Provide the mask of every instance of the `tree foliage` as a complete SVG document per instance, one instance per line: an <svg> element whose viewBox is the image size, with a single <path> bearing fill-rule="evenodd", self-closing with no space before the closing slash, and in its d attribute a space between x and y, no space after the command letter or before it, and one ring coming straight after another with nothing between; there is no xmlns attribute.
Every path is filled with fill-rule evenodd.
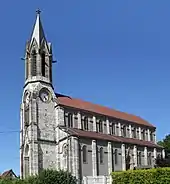
<svg viewBox="0 0 170 184"><path fill-rule="evenodd" d="M170 153L170 134L166 135L164 139L162 141L158 141L158 144L164 147L167 153Z"/></svg>
<svg viewBox="0 0 170 184"><path fill-rule="evenodd" d="M60 171L52 170L46 169L48 170L44 170L37 175L35 176L28 177L28 178L24 180L18 179L0 179L0 184L69 184L76 184L76 182L77 182L75 177L71 175L72 174L61 170Z"/></svg>

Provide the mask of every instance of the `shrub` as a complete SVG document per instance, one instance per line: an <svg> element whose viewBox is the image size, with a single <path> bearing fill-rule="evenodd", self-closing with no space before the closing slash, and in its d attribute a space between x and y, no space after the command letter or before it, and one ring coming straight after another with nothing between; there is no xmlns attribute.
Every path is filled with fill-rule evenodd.
<svg viewBox="0 0 170 184"><path fill-rule="evenodd" d="M32 177L30 177L27 179L25 180L30 184L49 184L47 183L52 184L76 184L76 178L69 173L61 170L60 171L52 170L46 169L48 170L44 170L37 175Z"/></svg>
<svg viewBox="0 0 170 184"><path fill-rule="evenodd" d="M112 174L113 184L170 184L170 168L155 168L157 169L139 170L132 170L121 172L113 172Z"/></svg>
<svg viewBox="0 0 170 184"><path fill-rule="evenodd" d="M0 179L0 184L69 184L76 184L76 182L77 182L75 177L71 175L72 174L67 172L60 170L62 171L50 170L46 169L48 170L44 170L37 175L35 176L28 177L28 178L24 180L18 179Z"/></svg>

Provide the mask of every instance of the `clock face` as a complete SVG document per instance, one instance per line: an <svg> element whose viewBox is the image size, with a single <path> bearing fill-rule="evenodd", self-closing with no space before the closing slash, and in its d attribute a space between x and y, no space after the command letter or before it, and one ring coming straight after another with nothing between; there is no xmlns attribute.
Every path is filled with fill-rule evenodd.
<svg viewBox="0 0 170 184"><path fill-rule="evenodd" d="M50 100L50 94L48 90L44 89L43 88L40 92L40 97L43 102L49 102Z"/></svg>

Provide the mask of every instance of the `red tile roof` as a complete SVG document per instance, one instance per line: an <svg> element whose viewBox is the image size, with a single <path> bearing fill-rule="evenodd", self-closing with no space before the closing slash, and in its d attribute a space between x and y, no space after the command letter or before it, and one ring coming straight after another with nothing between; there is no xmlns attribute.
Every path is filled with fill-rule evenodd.
<svg viewBox="0 0 170 184"><path fill-rule="evenodd" d="M162 148L162 147L158 145L153 142L145 141L137 139L130 138L126 138L119 136L109 135L101 133L94 132L90 131L86 131L78 129L73 128L69 128L69 132L70 134L75 136L89 138L101 140L104 140L122 143L129 143L129 144L145 146L158 148Z"/></svg>
<svg viewBox="0 0 170 184"><path fill-rule="evenodd" d="M154 126L145 120L137 116L122 112L106 107L95 104L85 101L84 101L80 99L72 98L68 96L65 96L60 94L56 94L57 100L58 98L58 103L61 105L70 107L83 110L90 112L91 112L107 116L112 117L123 120L135 123L140 125L144 125L146 126L155 128Z"/></svg>

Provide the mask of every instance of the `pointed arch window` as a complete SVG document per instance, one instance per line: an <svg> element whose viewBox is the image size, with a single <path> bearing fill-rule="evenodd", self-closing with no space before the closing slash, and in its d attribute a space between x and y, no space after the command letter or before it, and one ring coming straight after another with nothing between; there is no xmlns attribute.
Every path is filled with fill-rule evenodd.
<svg viewBox="0 0 170 184"><path fill-rule="evenodd" d="M124 125L122 129L122 136L125 137L126 137L126 126Z"/></svg>
<svg viewBox="0 0 170 184"><path fill-rule="evenodd" d="M115 149L115 155L114 153L115 162L116 166L118 163L118 151L119 150Z"/></svg>
<svg viewBox="0 0 170 184"><path fill-rule="evenodd" d="M97 128L97 132L103 132L103 125L101 120L96 123Z"/></svg>
<svg viewBox="0 0 170 184"><path fill-rule="evenodd" d="M83 126L84 130L88 130L88 117L85 117L84 120L84 125Z"/></svg>
<svg viewBox="0 0 170 184"><path fill-rule="evenodd" d="M137 138L137 131L135 127L134 127L132 131L132 138Z"/></svg>
<svg viewBox="0 0 170 184"><path fill-rule="evenodd" d="M45 76L45 54L44 51L41 55L41 59L42 63L41 62L42 67L41 68L42 76L46 77Z"/></svg>
<svg viewBox="0 0 170 184"><path fill-rule="evenodd" d="M104 162L104 151L102 147L101 147L99 152L100 154L100 164L103 164Z"/></svg>
<svg viewBox="0 0 170 184"><path fill-rule="evenodd" d="M68 127L71 127L69 128L73 127L73 117L71 113L69 113L68 116Z"/></svg>
<svg viewBox="0 0 170 184"><path fill-rule="evenodd" d="M142 137L142 140L145 140L146 139L145 134L145 130L143 129L141 133Z"/></svg>
<svg viewBox="0 0 170 184"><path fill-rule="evenodd" d="M26 67L25 65L26 69L26 80L28 78L29 74L29 63L28 59L29 60L27 55L26 63Z"/></svg>
<svg viewBox="0 0 170 184"><path fill-rule="evenodd" d="M148 164L149 166L152 165L152 157L151 153L148 153Z"/></svg>
<svg viewBox="0 0 170 184"><path fill-rule="evenodd" d="M31 71L32 75L32 76L36 76L36 61L37 55L35 50L33 50L32 53L32 65L31 69L32 67L32 73Z"/></svg>
<svg viewBox="0 0 170 184"><path fill-rule="evenodd" d="M87 163L87 146L84 145L82 149L82 153L83 151L82 155L83 159L83 163Z"/></svg>
<svg viewBox="0 0 170 184"><path fill-rule="evenodd" d="M29 147L30 146L26 145L25 150L24 163L24 169L25 177L29 176Z"/></svg>
<svg viewBox="0 0 170 184"><path fill-rule="evenodd" d="M137 159L137 165L141 166L142 162L142 156L141 152L138 152Z"/></svg>
<svg viewBox="0 0 170 184"><path fill-rule="evenodd" d="M110 123L110 127L109 125L110 129L110 134L113 135L115 134L115 124L114 123Z"/></svg>
<svg viewBox="0 0 170 184"><path fill-rule="evenodd" d="M63 156L63 161L65 166L67 166L67 159L68 151L68 147L65 143L62 148Z"/></svg>
<svg viewBox="0 0 170 184"><path fill-rule="evenodd" d="M26 107L25 105L24 116L24 125L27 126L29 125L29 106Z"/></svg>

